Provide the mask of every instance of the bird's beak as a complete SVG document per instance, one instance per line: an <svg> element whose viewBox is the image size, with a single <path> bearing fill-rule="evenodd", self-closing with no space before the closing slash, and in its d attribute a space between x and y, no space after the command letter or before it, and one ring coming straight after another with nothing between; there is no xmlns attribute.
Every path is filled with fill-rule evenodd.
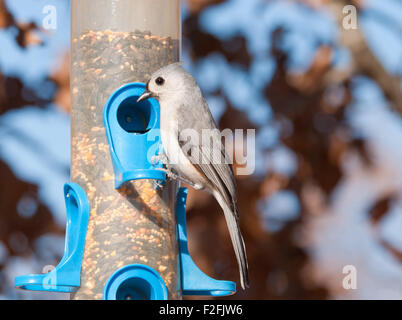
<svg viewBox="0 0 402 320"><path fill-rule="evenodd" d="M146 85L146 88L144 92L137 100L137 102L140 102L154 96L152 92L150 92L148 88L149 88L149 80Z"/></svg>
<svg viewBox="0 0 402 320"><path fill-rule="evenodd" d="M143 94L137 99L137 102L140 102L147 99L151 97L153 97L153 93L147 90L145 90Z"/></svg>

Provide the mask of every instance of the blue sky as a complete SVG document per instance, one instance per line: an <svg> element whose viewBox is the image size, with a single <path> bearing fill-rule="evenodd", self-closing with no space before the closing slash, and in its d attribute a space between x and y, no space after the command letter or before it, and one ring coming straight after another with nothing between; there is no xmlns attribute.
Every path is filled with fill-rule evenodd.
<svg viewBox="0 0 402 320"><path fill-rule="evenodd" d="M54 4L57 9L57 29L44 36L45 46L34 47L24 50L18 47L12 39L12 32L1 30L0 35L1 48L0 53L0 66L3 73L7 75L20 75L30 86L42 80L44 76L60 64L62 58L61 54L69 49L69 8L67 2L60 0L47 1L43 0L8 0L7 4L17 20L24 22L35 21L40 27L45 16L42 12L44 5ZM18 140L11 136L0 125L0 157L5 159L16 175L21 179L38 185L41 198L49 207L55 215L60 224L64 226L65 214L63 191L63 185L70 177L49 167L43 157L46 157L25 146ZM50 105L46 108L41 110L33 106L20 110L11 111L1 117L1 121L6 121L8 126L19 130L36 141L51 155L60 162L68 165L70 157L70 146L69 139L70 133L69 116L54 106Z"/></svg>

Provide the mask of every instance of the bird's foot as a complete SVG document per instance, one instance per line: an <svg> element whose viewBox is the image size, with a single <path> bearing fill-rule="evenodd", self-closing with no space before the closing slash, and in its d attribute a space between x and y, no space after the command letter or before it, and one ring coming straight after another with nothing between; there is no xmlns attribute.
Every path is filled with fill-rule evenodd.
<svg viewBox="0 0 402 320"><path fill-rule="evenodd" d="M154 179L153 182L154 188L158 190L159 190L163 189L163 185L164 186L162 182L159 180Z"/></svg>
<svg viewBox="0 0 402 320"><path fill-rule="evenodd" d="M177 180L185 183L189 185L193 188L197 190L199 190L203 188L204 187L200 185L195 183L177 174L171 170L169 169L161 168L157 168L157 170L160 170L166 173L167 177L173 180Z"/></svg>
<svg viewBox="0 0 402 320"><path fill-rule="evenodd" d="M159 162L160 162L165 165L169 164L168 163L168 160L166 155L164 154L157 154L159 155L152 156L151 160L151 164L154 165L155 165Z"/></svg>
<svg viewBox="0 0 402 320"><path fill-rule="evenodd" d="M196 190L200 190L204 188L202 185L198 184L192 184L191 186Z"/></svg>

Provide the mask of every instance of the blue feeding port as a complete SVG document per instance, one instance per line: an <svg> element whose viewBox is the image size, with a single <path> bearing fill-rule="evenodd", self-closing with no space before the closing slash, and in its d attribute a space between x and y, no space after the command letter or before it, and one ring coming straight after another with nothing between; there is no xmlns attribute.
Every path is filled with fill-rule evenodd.
<svg viewBox="0 0 402 320"><path fill-rule="evenodd" d="M90 206L85 192L78 184L72 183L67 183L64 187L65 202L66 204L67 219L65 241L65 249L64 254L58 266L47 274L39 274L19 276L15 278L15 287L27 290L43 291L66 292L74 292L80 285L80 278L82 259L85 245L85 241L89 218Z"/></svg>
<svg viewBox="0 0 402 320"><path fill-rule="evenodd" d="M116 271L108 280L104 288L103 297L104 300L168 300L168 293L166 285L160 275L152 268L141 264L131 264L133 265L128 265Z"/></svg>
<svg viewBox="0 0 402 320"><path fill-rule="evenodd" d="M180 188L178 194L176 208L176 213L178 233L181 276L182 294L187 296L191 295L200 296L214 296L216 297L232 295L236 292L236 285L233 281L217 280L210 277L201 271L194 262L191 257L188 250L188 245L186 225L186 202L188 189L184 188Z"/></svg>
<svg viewBox="0 0 402 320"><path fill-rule="evenodd" d="M145 84L141 83L130 83L120 88L111 95L106 104L104 109L103 118L113 164L115 179L115 189L120 188L124 182L137 179L156 179L163 182L166 181L166 175L163 171L159 170L163 165L160 163L152 164L152 157L161 153L160 127L160 107L158 101L152 98L137 103L137 99L145 90Z"/></svg>

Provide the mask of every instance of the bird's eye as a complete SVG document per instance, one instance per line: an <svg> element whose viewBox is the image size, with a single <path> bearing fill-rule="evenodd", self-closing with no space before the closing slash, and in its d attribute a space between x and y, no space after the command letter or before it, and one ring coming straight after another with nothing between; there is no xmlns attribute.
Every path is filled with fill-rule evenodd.
<svg viewBox="0 0 402 320"><path fill-rule="evenodd" d="M160 86L164 84L165 80L161 77L157 77L159 78L156 78L155 83Z"/></svg>

